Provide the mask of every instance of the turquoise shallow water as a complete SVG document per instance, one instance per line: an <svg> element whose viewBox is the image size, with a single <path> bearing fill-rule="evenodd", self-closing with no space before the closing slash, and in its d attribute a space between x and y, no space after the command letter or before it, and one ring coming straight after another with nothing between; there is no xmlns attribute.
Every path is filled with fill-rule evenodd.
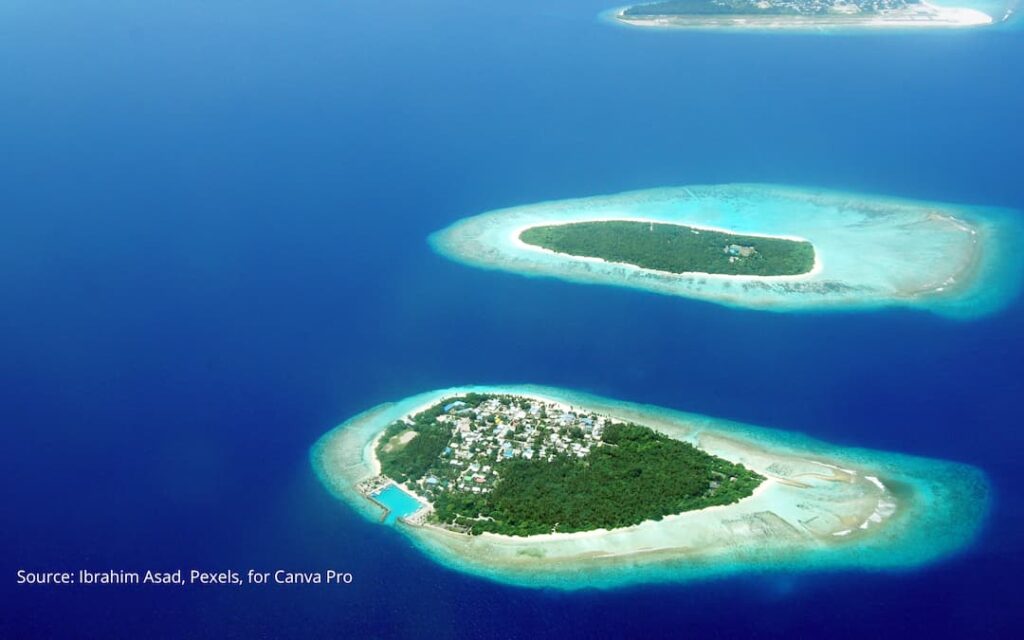
<svg viewBox="0 0 1024 640"><path fill-rule="evenodd" d="M551 563L522 568L495 567L484 557L474 557L412 526L400 525L399 529L422 551L445 566L507 584L570 590L597 587L608 588L647 583L675 583L744 573L817 570L898 571L923 566L962 550L977 534L989 510L988 481L979 469L958 463L851 447L838 447L798 433L758 427L663 408L611 400L584 393L530 385L460 387L424 393L373 408L341 424L318 441L310 453L315 472L329 490L369 519L380 521L380 508L354 490L355 483L372 474L366 462L374 437L390 423L441 398L465 392L534 394L670 430L682 425L696 438L706 434L747 440L774 451L824 460L841 467L845 465L882 478L902 507L880 532L847 543L774 546L745 545L711 556L677 557L654 561L641 557L596 564Z"/></svg>
<svg viewBox="0 0 1024 640"><path fill-rule="evenodd" d="M6 490L0 539L5 577L22 568L349 569L358 581L352 588L198 589L26 589L4 579L0 638L465 638L694 637L871 639L1020 637L1024 624L1024 480L1020 398L1024 398L1024 305L968 323L899 308L867 313L767 314L608 286L589 286L467 268L432 254L422 239L460 218L504 207L675 184L786 183L1024 210L1024 74L1024 39L998 30L840 36L652 32L604 25L593 18L609 0L439 2L7 0L0 5L2 292L0 358ZM719 580L569 593L513 588L444 567L424 554L368 500L366 519L327 493L309 470L309 446L335 423L379 403L470 381L541 383L797 431L832 443L959 460L983 469L994 490L990 524L965 552L911 571L750 571Z"/></svg>
<svg viewBox="0 0 1024 640"><path fill-rule="evenodd" d="M771 311L853 310L895 306L922 309L957 318L974 318L999 311L1018 294L1024 269L1024 258L1017 249L1024 236L1016 211L999 208L940 203L770 184L731 184L653 189L523 205L464 218L429 237L434 250L445 256L471 266L515 272L522 275L552 277L584 284L603 284ZM738 233L784 236L811 241L816 251L816 267L810 274L797 276L753 277L700 274L671 274L614 263L562 255L522 243L518 233L531 226L603 219L632 219L718 228Z"/></svg>
<svg viewBox="0 0 1024 640"><path fill-rule="evenodd" d="M388 510L385 520L386 524L393 524L399 519L412 515L422 508L423 504L395 484L390 484L383 489L371 494L375 500Z"/></svg>
<svg viewBox="0 0 1024 640"><path fill-rule="evenodd" d="M731 26L721 26L683 27L682 30L706 30L721 34L771 34L826 36L836 35L849 36L872 36L881 33L888 34L923 35L927 37L936 34L942 37L954 31L968 31L975 30L996 31L1019 30L1024 23L1020 16L1020 0L932 0L931 4L942 7L954 9L971 9L987 15L992 19L991 24L965 27L943 27L927 29L891 26L876 28L834 26L830 27L799 27L791 28L746 26L742 28ZM601 11L598 15L599 20L607 24L622 28L635 29L642 28L627 24L615 18L624 9L633 5L647 4L655 0L643 0L639 2L627 2L619 6ZM680 27L642 27L645 31L667 31L680 30Z"/></svg>

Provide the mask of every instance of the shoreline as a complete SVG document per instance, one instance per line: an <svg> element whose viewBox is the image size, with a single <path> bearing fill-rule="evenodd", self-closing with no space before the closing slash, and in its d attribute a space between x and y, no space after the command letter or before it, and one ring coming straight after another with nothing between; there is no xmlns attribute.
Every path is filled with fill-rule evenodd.
<svg viewBox="0 0 1024 640"><path fill-rule="evenodd" d="M545 533L528 536L514 536L489 532L480 533L480 536L497 540L538 542L558 540L578 540L610 533L627 531L650 523L661 522L687 514L727 508L733 505L714 505L664 516L661 520L648 519L636 524L612 529L600 528L586 531ZM364 451L364 460L374 470L376 475L380 475L381 465L375 451L385 431L381 431ZM559 410L568 411L583 407L564 403L556 398L526 393L514 393L516 397L539 401L555 405ZM388 478L389 482L399 487L425 506L409 516L417 516L423 513L425 508L428 512L433 510L433 505L405 483ZM411 526L426 527L460 536L474 537L469 534L458 532L438 524L425 522ZM752 495L740 500L741 502L759 495L771 484L779 481L769 475L754 490ZM402 417L410 417L435 405L437 399L415 408ZM629 418L603 413L603 415L625 422L630 422Z"/></svg>
<svg viewBox="0 0 1024 640"><path fill-rule="evenodd" d="M527 536L513 536L488 532L481 533L480 536L502 542L514 544L520 542L538 543L543 542L585 540L589 538L596 538L615 533L627 533L642 527L662 522L671 523L690 513L703 513L727 509L734 505L714 505L664 516L661 520L648 519L636 524L612 529L601 528L592 530L572 532L557 532ZM751 495L738 501L741 502L761 496L778 481L769 477L756 487ZM451 532L457 535L469 535L456 532ZM444 529L436 525L431 525L438 529Z"/></svg>
<svg viewBox="0 0 1024 640"><path fill-rule="evenodd" d="M1015 249L1024 238L1024 226L1015 210L934 202L766 184L727 184L660 188L537 203L489 211L457 221L430 236L430 245L441 255L470 266L505 271L532 277L550 277L577 283L610 285L746 308L778 312L861 310L895 306L921 309L957 319L968 319L996 312L1018 295L1024 270L1024 255ZM674 224L729 233L806 241L813 245L815 265L807 274L770 276L666 272L595 257L568 255L523 242L519 235L531 227L603 220L615 220Z"/></svg>
<svg viewBox="0 0 1024 640"><path fill-rule="evenodd" d="M381 510L354 487L373 472L372 449L367 448L391 422L444 398L470 391L531 397L642 424L764 474L766 478L751 495L735 503L688 511L622 528L519 537L485 533L475 536L434 526L399 522L394 526L433 559L446 566L506 583L571 589L576 588L692 579L755 569L892 568L915 566L943 557L969 543L987 511L987 490L983 475L975 469L954 463L858 449L839 448L789 432L775 431L647 406L613 401L565 390L512 385L493 387L462 387L430 392L371 409L324 435L310 453L319 479L333 493L368 518L379 521Z"/></svg>
<svg viewBox="0 0 1024 640"><path fill-rule="evenodd" d="M656 270L625 262L616 262L597 257L573 255L559 252L522 241L521 236L526 230L537 227L567 224L557 220L532 222L525 226L513 229L509 239L512 244L525 251L535 251L542 252L565 259L592 262L612 265L667 277L700 277L739 282L780 282L808 280L819 274L824 266L819 252L809 240L795 235L775 235L759 233L739 232L719 227L686 223L667 223L662 220L638 217L596 217L579 220L574 220L573 223L586 222L606 222L615 221L672 224L705 231L711 231L728 234L771 239L779 239L810 243L814 249L814 263L809 271L800 274L788 275L763 276L744 274L718 274L698 271L674 272Z"/></svg>
<svg viewBox="0 0 1024 640"><path fill-rule="evenodd" d="M655 14L627 18L625 12L632 7L650 3L640 3L615 8L600 14L606 19L623 26L653 29L761 31L773 32L792 31L796 32L846 30L867 32L873 30L958 30L992 26L1006 23L1009 14L1000 19L979 10L968 7L946 7L922 0L917 6L863 16L852 14L836 14L820 16L800 15L719 14L715 15Z"/></svg>

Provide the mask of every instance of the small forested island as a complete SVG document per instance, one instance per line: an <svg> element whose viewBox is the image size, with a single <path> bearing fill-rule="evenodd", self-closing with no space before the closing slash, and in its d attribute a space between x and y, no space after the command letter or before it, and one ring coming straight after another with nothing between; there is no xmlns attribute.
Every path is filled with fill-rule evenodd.
<svg viewBox="0 0 1024 640"><path fill-rule="evenodd" d="M412 488L432 506L429 521L471 534L487 532L518 536L619 528L690 510L732 503L750 495L763 478L739 465L708 454L687 443L670 438L644 426L613 420L601 415L521 396L472 393L443 399L430 408L389 425L376 448L383 476Z"/></svg>
<svg viewBox="0 0 1024 640"><path fill-rule="evenodd" d="M664 0L630 6L622 11L622 15L626 17L668 15L717 15L721 14L780 15L868 14L902 9L910 5L920 4L922 0Z"/></svg>
<svg viewBox="0 0 1024 640"><path fill-rule="evenodd" d="M1016 210L923 201L775 185L728 184L662 188L539 203L491 211L459 220L430 236L429 241L435 252L466 265L588 284L603 284L774 312L870 309L889 306L912 307L966 320L998 311L1017 296L1024 273L1024 224Z"/></svg>
<svg viewBox="0 0 1024 640"><path fill-rule="evenodd" d="M933 561L970 543L989 506L985 475L971 467L949 462L829 445L803 436L546 387L457 387L429 392L370 409L327 433L310 451L314 469L326 488L369 519L396 527L429 556L453 568L509 583L570 589L658 581L676 581L751 570L903 568Z"/></svg>
<svg viewBox="0 0 1024 640"><path fill-rule="evenodd" d="M623 220L603 220L553 225L541 225L525 229L519 236L523 242L556 252L576 256L598 258L606 261L629 264L648 269L673 273L696 273L771 276L805 274L814 268L814 248L808 241L762 236L738 235L710 229L699 229L685 225Z"/></svg>
<svg viewBox="0 0 1024 640"><path fill-rule="evenodd" d="M711 27L746 28L783 28L832 27L836 28L925 27L964 27L988 25L996 21L993 16L969 6L947 6L924 0L662 0L632 5L615 12L614 18L621 23L637 26L690 28ZM1010 17L1008 11L1005 16L998 16L999 21Z"/></svg>

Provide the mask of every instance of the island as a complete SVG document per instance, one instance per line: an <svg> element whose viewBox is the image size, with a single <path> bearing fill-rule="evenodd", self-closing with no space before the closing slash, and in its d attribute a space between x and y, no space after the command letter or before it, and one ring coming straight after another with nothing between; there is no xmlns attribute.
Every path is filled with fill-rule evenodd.
<svg viewBox="0 0 1024 640"><path fill-rule="evenodd" d="M910 307L962 319L979 317L1002 309L1017 296L1024 273L1024 224L1017 212L998 208L948 204L778 185L732 184L642 190L612 195L547 202L487 212L458 221L429 237L435 252L466 265L581 283L611 285L741 307L782 312Z"/></svg>
<svg viewBox="0 0 1024 640"><path fill-rule="evenodd" d="M311 449L311 463L326 488L365 517L398 529L431 558L451 568L511 584L568 589L686 580L753 570L844 569L903 569L933 562L970 544L989 509L986 476L974 467L951 462L830 445L799 435L542 386L453 387L425 393L367 410L329 432Z"/></svg>
<svg viewBox="0 0 1024 640"><path fill-rule="evenodd" d="M953 6L924 0L663 0L632 5L610 12L611 19L620 24L643 27L697 29L704 28L762 30L807 29L815 30L957 28L985 26L1007 22L1013 14L1013 3L965 0Z"/></svg>
<svg viewBox="0 0 1024 640"><path fill-rule="evenodd" d="M397 482L412 489L430 505L428 521L451 530L474 534L489 532L517 536L620 528L690 510L732 503L750 495L764 478L741 466L706 453L687 443L672 439L649 428L551 402L521 396L471 393L441 400L420 413L395 421L385 430L375 450L382 474L369 482L370 496L379 486Z"/></svg>
<svg viewBox="0 0 1024 640"><path fill-rule="evenodd" d="M530 227L520 233L520 240L527 244L573 256L598 258L604 261L628 264L647 269L678 274L687 273L776 276L805 274L813 270L815 263L813 245L804 240L762 236L740 235L682 225L624 220L606 220Z"/></svg>

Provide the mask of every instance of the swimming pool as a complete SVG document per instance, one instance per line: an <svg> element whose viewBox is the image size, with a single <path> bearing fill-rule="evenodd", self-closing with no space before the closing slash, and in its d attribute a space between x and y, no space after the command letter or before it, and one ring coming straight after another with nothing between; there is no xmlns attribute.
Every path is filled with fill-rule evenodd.
<svg viewBox="0 0 1024 640"><path fill-rule="evenodd" d="M386 523L393 523L399 518L410 516L415 513L425 505L393 483L383 489L370 495L373 499L388 510L385 520Z"/></svg>

